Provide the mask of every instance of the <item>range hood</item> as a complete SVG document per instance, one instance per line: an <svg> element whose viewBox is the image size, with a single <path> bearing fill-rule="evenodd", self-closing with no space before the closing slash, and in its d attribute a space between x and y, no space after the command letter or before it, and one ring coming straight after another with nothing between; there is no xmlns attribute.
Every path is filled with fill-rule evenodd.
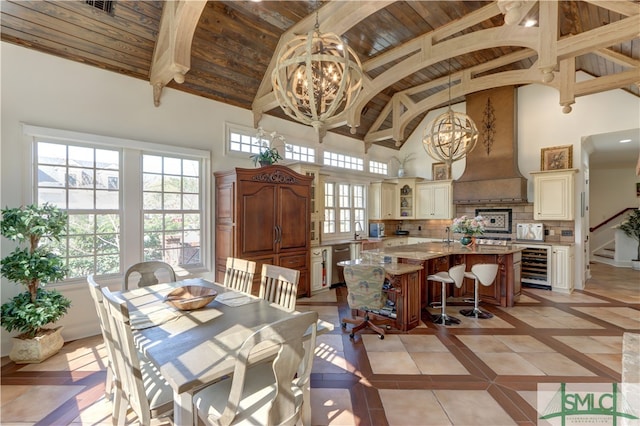
<svg viewBox="0 0 640 426"><path fill-rule="evenodd" d="M517 203L527 203L527 179L522 176L518 167L516 113L516 90L514 86L507 86L467 95L466 99L467 114L474 120L480 133L476 147L466 156L466 166L463 175L453 183L453 196L454 204Z"/></svg>

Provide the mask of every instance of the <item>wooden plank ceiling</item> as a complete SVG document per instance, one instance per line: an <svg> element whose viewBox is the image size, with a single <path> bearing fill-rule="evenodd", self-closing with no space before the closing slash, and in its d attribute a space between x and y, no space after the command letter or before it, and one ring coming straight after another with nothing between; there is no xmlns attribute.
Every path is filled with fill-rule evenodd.
<svg viewBox="0 0 640 426"><path fill-rule="evenodd" d="M270 80L272 61L281 37L306 31L318 10L321 32L338 31L359 56L365 70L365 87L354 110L330 123L331 131L365 141L365 148L372 143L398 148L417 126L429 110L447 104L450 92L454 102L463 100L465 94L501 85L548 81L558 92L558 104L549 106L568 110L579 106L579 96L619 88L640 97L640 3L636 1L510 1L385 1L356 3L343 1L319 2L313 1L208 1L196 12L195 29L188 30L188 22L181 23L187 42L193 36L182 83L169 79L157 87L156 96L162 109L161 89L165 82L168 87L254 111L257 123L262 113L287 118L274 102ZM1 7L1 39L5 41L149 81L159 38L169 36L166 27L161 29L163 10L171 1L114 1L111 12L102 11L84 1L3 1ZM515 23L507 26L503 12L515 6L520 12ZM581 70L597 78L586 82L575 82L575 70ZM528 18L539 22L531 29L523 25ZM153 91L150 86L149 102L153 102Z"/></svg>

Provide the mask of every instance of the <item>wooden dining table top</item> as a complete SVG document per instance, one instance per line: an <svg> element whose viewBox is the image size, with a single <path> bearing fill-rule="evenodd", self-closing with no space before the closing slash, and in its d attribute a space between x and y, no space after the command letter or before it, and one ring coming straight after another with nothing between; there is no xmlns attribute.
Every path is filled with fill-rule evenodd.
<svg viewBox="0 0 640 426"><path fill-rule="evenodd" d="M164 301L167 294L178 286L187 285L200 285L213 288L218 292L218 296L233 291L218 284L212 283L202 279L190 279L172 283L162 284L120 292L120 296L128 302L133 326L133 318L145 312L154 312L148 318L155 318L159 325L146 325L144 329L134 330L134 338L139 349L158 369L176 393L192 393L204 386L214 382L233 371L236 353L247 337L260 328L275 321L291 316L292 314L263 299L238 293L250 302L237 306L228 306L215 299L203 308L191 311L176 311ZM319 320L318 327L319 333L326 332L332 329L332 324Z"/></svg>

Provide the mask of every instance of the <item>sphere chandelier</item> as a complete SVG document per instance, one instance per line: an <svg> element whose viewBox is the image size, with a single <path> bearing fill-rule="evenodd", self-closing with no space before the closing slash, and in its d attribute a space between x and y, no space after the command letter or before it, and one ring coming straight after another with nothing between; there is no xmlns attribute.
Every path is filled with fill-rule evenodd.
<svg viewBox="0 0 640 426"><path fill-rule="evenodd" d="M447 111L436 117L425 129L423 139L423 146L429 156L436 160L443 162L449 166L454 162L465 157L470 152L474 149L478 138L478 131L476 125L472 119L466 114L458 112L452 110L450 105L451 101L451 76L449 73L449 103Z"/></svg>
<svg viewBox="0 0 640 426"><path fill-rule="evenodd" d="M352 49L347 46L339 36L333 33L324 34L319 31L318 14L316 9L316 23L314 29L307 34L295 37L282 48L276 62L272 75L272 83L276 99L285 114L297 121L315 128L320 137L320 142L326 131L326 123L328 119L343 112L352 106L362 87L362 68L359 58Z"/></svg>

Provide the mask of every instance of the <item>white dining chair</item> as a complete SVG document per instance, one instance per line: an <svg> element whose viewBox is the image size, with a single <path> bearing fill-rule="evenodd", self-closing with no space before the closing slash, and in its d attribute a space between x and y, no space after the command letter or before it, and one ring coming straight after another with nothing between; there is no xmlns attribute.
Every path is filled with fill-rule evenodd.
<svg viewBox="0 0 640 426"><path fill-rule="evenodd" d="M295 425L303 415L304 406L309 404L309 381L314 355L318 314L314 311L306 311L275 322L260 329L245 340L240 349L236 359L233 374L228 378L205 388L194 395L194 405L200 420L212 425L221 426L244 424L251 425ZM273 345L274 356L270 357L268 361L250 364L249 359L256 350L264 351L267 345ZM303 337L308 329L312 329L309 340L303 343Z"/></svg>
<svg viewBox="0 0 640 426"><path fill-rule="evenodd" d="M154 285L159 283L160 279L164 278L163 282L173 282L177 280L175 272L172 266L166 262L158 261L146 261L144 262L140 262L130 266L126 271L123 284L123 290L129 289L129 279L133 276L139 275L139 279L137 283L137 287L142 287Z"/></svg>
<svg viewBox="0 0 640 426"><path fill-rule="evenodd" d="M259 297L276 304L290 312L294 312L296 304L298 283L300 275L300 271L274 265L265 264L262 266L261 279L261 284L259 293Z"/></svg>
<svg viewBox="0 0 640 426"><path fill-rule="evenodd" d="M240 292L251 294L256 265L256 262L237 258L229 257L227 258L224 282L224 286Z"/></svg>
<svg viewBox="0 0 640 426"><path fill-rule="evenodd" d="M116 368L115 390L113 400L113 423L120 425L125 424L128 408L132 409L141 425L148 425L153 423L171 423L169 417L173 409L173 390L155 367L149 362L139 357L134 341L127 303L114 294L107 288L103 286L102 291L104 303L114 337L114 364Z"/></svg>
<svg viewBox="0 0 640 426"><path fill-rule="evenodd" d="M104 300L100 285L95 281L93 273L87 276L87 281L91 296L94 302L107 354L107 362L105 386L105 397L110 400L112 399L114 387L115 374L113 337L106 309L104 304Z"/></svg>

